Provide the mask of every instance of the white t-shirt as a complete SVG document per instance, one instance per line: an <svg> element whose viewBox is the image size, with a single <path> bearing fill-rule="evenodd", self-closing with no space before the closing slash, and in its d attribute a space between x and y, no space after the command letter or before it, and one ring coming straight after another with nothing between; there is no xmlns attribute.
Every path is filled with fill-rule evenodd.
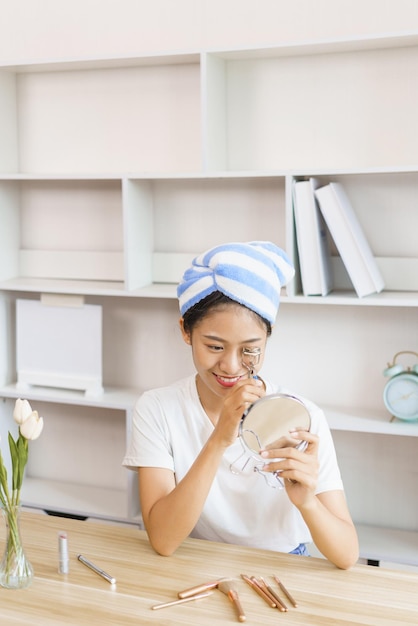
<svg viewBox="0 0 418 626"><path fill-rule="evenodd" d="M230 465L239 470L245 462L242 443L239 439L226 450L198 521L192 533L192 537L285 552L290 552L300 544L312 541L311 535L298 510L290 501L284 489L270 487L260 472L248 471L233 473ZM145 392L136 403L133 419L131 439L123 463L127 468L150 467L168 468L174 472L177 484L185 475L215 428L201 406L196 387L195 375L165 387ZM311 414L311 432L319 435L319 473L317 493L332 490L342 490L343 486L330 431L323 413L316 405L300 397L304 401ZM274 387L265 381L267 394L288 391Z"/></svg>

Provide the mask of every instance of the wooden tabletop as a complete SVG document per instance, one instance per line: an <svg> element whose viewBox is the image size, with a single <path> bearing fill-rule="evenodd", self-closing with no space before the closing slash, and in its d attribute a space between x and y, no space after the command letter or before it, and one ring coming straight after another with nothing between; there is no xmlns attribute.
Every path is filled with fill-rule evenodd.
<svg viewBox="0 0 418 626"><path fill-rule="evenodd" d="M339 570L324 559L281 554L236 546L188 539L172 557L162 557L153 552L144 532L133 527L52 517L26 511L22 514L21 527L26 552L34 567L35 579L29 588L17 591L0 588L0 623L10 626L26 624L43 626L69 624L76 626L175 625L223 625L239 623L234 607L226 595L217 590L207 598L158 610L151 610L152 605L177 599L179 590L222 577L233 579L246 615L246 623L261 626L273 624L302 625L366 624L376 626L407 624L418 625L418 577L415 573L358 565L348 571ZM280 591L272 576L278 576L299 604L296 609L287 601L288 611L284 613L269 607L242 578L241 574L265 578L275 590ZM70 570L68 575L58 574L58 531L67 531L70 556ZM117 579L116 586L110 584L77 560L79 552ZM0 532L0 557L4 548L3 532Z"/></svg>

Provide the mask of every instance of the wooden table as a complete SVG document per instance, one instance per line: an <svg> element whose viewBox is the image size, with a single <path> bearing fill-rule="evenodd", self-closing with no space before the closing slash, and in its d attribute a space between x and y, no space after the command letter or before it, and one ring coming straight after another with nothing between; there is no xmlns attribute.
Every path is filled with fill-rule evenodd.
<svg viewBox="0 0 418 626"><path fill-rule="evenodd" d="M366 624L376 626L418 624L418 574L359 565L348 571L340 571L324 559L279 554L237 546L188 539L172 557L160 557L150 548L145 533L133 527L52 517L26 511L22 516L21 527L26 552L34 567L35 577L30 587L24 590L0 589L0 620L6 626L27 624L43 626L69 624L76 626L173 625L212 626L238 623L233 606L227 597L218 590L207 598L159 610L151 610L151 605L176 599L179 590L220 577L234 578L246 615L246 623L258 626L284 624L288 625L303 624L323 626L339 624ZM298 602L297 609L290 606L286 614L271 608L239 577L241 573L263 577L278 589L272 578L274 574L280 578ZM61 529L68 532L71 571L66 575L58 574L58 533ZM114 587L78 561L76 557L79 552L117 578ZM4 546L3 534L0 530L0 552Z"/></svg>

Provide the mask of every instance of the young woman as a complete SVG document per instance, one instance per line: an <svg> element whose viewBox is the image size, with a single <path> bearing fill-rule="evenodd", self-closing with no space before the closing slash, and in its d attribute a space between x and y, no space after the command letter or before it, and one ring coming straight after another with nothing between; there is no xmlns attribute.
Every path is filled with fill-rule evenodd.
<svg viewBox="0 0 418 626"><path fill-rule="evenodd" d="M313 540L323 555L340 568L350 568L358 559L357 535L347 507L331 435L322 411L305 399L311 418L311 430L292 433L293 439L308 442L304 452L291 446L279 450L267 449L262 452L265 462L264 471L279 473L285 489L273 489L259 472L233 474L230 467L243 451L238 437L239 425L245 410L263 396L284 390L259 377L269 336L278 311L281 288L293 277L294 271L287 256L280 248L269 242L251 242L220 245L197 257L184 275L178 289L181 316L180 327L184 341L190 345L196 374L167 387L145 392L136 404L133 422L132 438L123 465L138 471L141 508L145 527L152 545L159 554L171 555L187 536L307 555L305 544ZM254 377L249 377L245 356L249 353L260 353Z"/></svg>

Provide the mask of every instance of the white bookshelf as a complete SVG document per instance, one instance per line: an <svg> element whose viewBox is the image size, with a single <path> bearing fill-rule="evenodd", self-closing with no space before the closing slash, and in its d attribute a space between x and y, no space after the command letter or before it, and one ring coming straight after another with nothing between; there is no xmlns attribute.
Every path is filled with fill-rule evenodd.
<svg viewBox="0 0 418 626"><path fill-rule="evenodd" d="M128 510L127 494L126 490L109 489L79 484L43 479L37 479L27 475L24 482L21 499L25 506L32 508L39 508L47 511L90 517L108 519L116 521L125 521L127 517L120 512ZM132 516L132 523L139 522L139 517Z"/></svg>
<svg viewBox="0 0 418 626"><path fill-rule="evenodd" d="M356 524L360 548L360 562L386 567L394 568L399 567L418 571L416 554L418 553L418 533L410 531L392 529L388 528ZM309 551L312 556L321 558L323 556L312 543L309 547Z"/></svg>
<svg viewBox="0 0 418 626"><path fill-rule="evenodd" d="M418 424L390 423L382 405L383 369L396 351L417 347L418 266L416 198L418 194L417 125L418 87L413 79L418 68L418 32L384 36L280 45L260 49L167 51L136 58L91 58L0 66L0 130L4 139L0 147L0 346L0 426L4 435L16 396L15 303L17 298L39 299L40 294L72 294L103 307L103 395L92 399L75 392L33 387L27 398L47 416L71 415L74 422L67 430L57 417L69 449L87 434L98 439L90 467L86 457L77 465L67 457L62 472L55 473L54 459L43 443L42 476L37 476L38 452L34 452L24 496L29 505L118 520L137 521L139 510L134 474L120 468L135 399L143 389L162 385L191 372L190 354L178 334L175 285L189 258L208 247L229 240L271 239L296 259L291 196L292 180L312 176L344 184L387 281L383 293L359 299L345 278L328 297L304 297L297 279L284 295L265 368L265 376L305 394L326 407L348 489L349 504L360 527L378 528L371 541L364 535L365 553L386 555L385 527L405 538L414 561L418 562L415 540L418 505L411 495L418 466L416 451ZM387 490L380 489L381 460L369 437L383 441L388 476L396 475L403 492L394 496L396 481L390 477ZM381 500L371 510L362 491L362 467L371 491L375 483ZM105 456L116 477L113 485L107 485L102 463ZM395 541L391 560L406 560L401 547ZM353 449L363 451L356 458L356 474L352 478ZM405 508L399 521L393 513L400 501ZM52 425L50 448L60 444Z"/></svg>
<svg viewBox="0 0 418 626"><path fill-rule="evenodd" d="M94 407L114 409L129 412L138 396L138 390L125 388L118 388L106 387L102 393L98 395L86 395L81 391L66 389L56 389L49 387L33 386L27 395L30 402L51 402L68 405ZM16 399L21 397L21 392L14 383L0 388L0 395L6 398Z"/></svg>
<svg viewBox="0 0 418 626"><path fill-rule="evenodd" d="M383 409L377 413L362 413L361 409L354 411L346 411L325 407L328 422L332 430L371 433L393 436L408 437L418 437L418 430L416 422L407 422L397 419L392 419Z"/></svg>

